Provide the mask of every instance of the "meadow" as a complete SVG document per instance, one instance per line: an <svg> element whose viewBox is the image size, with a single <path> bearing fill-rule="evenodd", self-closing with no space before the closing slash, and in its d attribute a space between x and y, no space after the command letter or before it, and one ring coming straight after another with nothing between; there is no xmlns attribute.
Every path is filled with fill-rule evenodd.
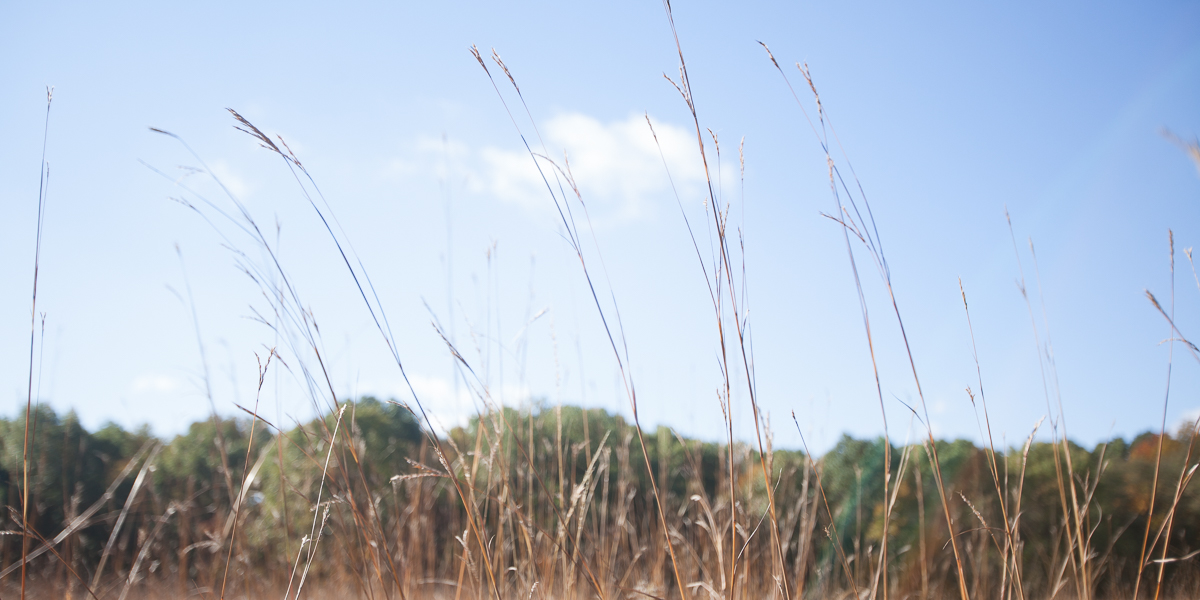
<svg viewBox="0 0 1200 600"><path fill-rule="evenodd" d="M435 319L446 352L455 358L460 378L483 410L464 426L442 429L410 385L412 400L341 396L326 364L322 334L271 234L196 153L196 169L221 191L212 197L180 183L178 202L222 237L268 307L253 318L276 334L278 345L258 353L258 391L281 368L303 384L319 417L304 423L269 422L256 399L236 406L241 416L221 415L207 385L213 415L171 440L111 425L89 432L76 417L40 405L33 391L39 331L35 258L28 395L24 412L0 424L0 493L8 510L0 548L0 593L9 597L120 598L384 598L507 599L960 598L1034 599L1193 598L1200 593L1200 493L1190 486L1200 455L1195 443L1200 421L1169 431L1165 414L1159 430L1086 448L1070 441L1056 383L1046 385L1047 416L1017 444L993 440L983 378L967 391L978 415L982 442L935 439L923 394L906 406L923 431L916 442L900 443L886 424L884 389L875 381L885 434L877 439L842 438L829 453L774 448L772 428L805 426L792 415L765 415L757 402L743 235L717 181L718 139L699 117L679 37L677 74L668 78L688 112L709 187L701 215L678 206L707 287L721 385L716 394L728 431L723 442L690 439L665 426L643 425L618 306L653 299L615 296L596 264L586 192L576 185L569 163L543 147L535 124L516 129L541 177L605 331L630 416L541 401L506 407ZM908 339L876 221L806 65L784 66L763 46L825 155L835 212L826 215L842 232L864 318L863 342L875 357L872 316L897 324L917 392L922 381ZM401 375L409 377L389 319L371 278L310 172L285 141L230 110L234 125L280 160L336 248L361 300ZM534 120L516 79L497 54L471 50L514 123ZM1017 265L1045 382L1056 380L1034 313L1042 309L1023 265ZM1171 342L1181 360L1200 362L1197 347L1173 326L1174 295L1147 300L1172 328ZM755 424L753 439L735 438L732 413L742 400ZM1168 251L1184 282L1196 278L1190 249L1176 252L1172 237ZM889 313L871 315L865 295L883 289ZM1200 146L1176 140L1184 150L1200 165ZM189 151L185 138L154 130Z"/></svg>

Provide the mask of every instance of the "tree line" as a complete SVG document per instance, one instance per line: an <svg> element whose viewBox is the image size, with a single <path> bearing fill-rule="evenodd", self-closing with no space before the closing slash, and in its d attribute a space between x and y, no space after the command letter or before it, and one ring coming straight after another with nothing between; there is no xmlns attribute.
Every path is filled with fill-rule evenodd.
<svg viewBox="0 0 1200 600"><path fill-rule="evenodd" d="M433 440L404 405L365 397L314 420L285 427L262 419L211 417L168 439L110 424L89 432L72 411L61 415L43 404L35 409L26 428L26 415L0 422L0 499L7 508L5 535L0 536L0 577L13 586L25 555L28 581L62 588L75 597L123 594L140 586L217 594L224 587L264 591L336 583L368 596L388 590L435 593L438 586L517 593L537 580L544 589L668 589L670 568L691 569L694 581L754 587L753 572L771 573L765 485L759 455L749 447L688 439L663 426L644 433L650 473L626 419L599 409L541 405L493 410ZM936 488L937 474L927 446L894 446L886 454L884 440L844 437L822 457L773 448L768 461L784 561L797 587L815 593L871 587L887 524L889 586L931 597L956 590L954 560L946 546L952 527L966 554L963 574L972 590L988 590L1017 575L1026 593L1048 596L1083 584L1108 595L1128 590L1139 571L1152 580L1161 568L1168 586L1195 581L1192 553L1200 548L1200 495L1190 489L1189 464L1198 461L1189 430L1161 438L1155 432L1087 447L1066 444L1086 523L1075 529L1065 517L1061 446L1039 442L994 451L965 440L937 441L940 473L951 513L947 519ZM1019 567L1000 560L1002 543L1019 539ZM669 522L658 520L650 478L655 477ZM1086 582L1069 576L1071 561L1090 561ZM884 499L884 456L890 456L893 497ZM1165 538L1152 555L1144 559L1145 536ZM1146 521L1157 464L1158 484L1153 521ZM489 536L472 538L473 524Z"/></svg>

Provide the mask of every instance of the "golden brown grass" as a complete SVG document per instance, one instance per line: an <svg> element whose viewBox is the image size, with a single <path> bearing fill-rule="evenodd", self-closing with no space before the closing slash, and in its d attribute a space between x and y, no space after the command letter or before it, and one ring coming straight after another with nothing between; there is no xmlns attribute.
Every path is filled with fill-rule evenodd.
<svg viewBox="0 0 1200 600"><path fill-rule="evenodd" d="M1164 423L1155 441L1153 477L1141 506L1103 506L1099 497L1110 460L1104 446L1091 454L1069 442L1048 333L1038 322L1018 254L1021 289L1033 326L1050 418L1050 441L999 450L993 440L982 372L976 355L977 389L967 389L987 444L978 453L935 439L877 222L806 66L796 65L812 96L803 100L774 56L768 53L825 153L834 211L827 216L841 229L856 286L883 420L883 438L821 457L775 450L769 420L758 405L742 231L732 221L708 167L721 153L719 138L701 122L669 1L664 3L679 57L678 76L668 78L689 111L708 184L704 215L710 240L699 240L684 202L678 203L709 293L722 384L717 393L728 435L721 445L685 440L666 428L643 429L618 302L583 245L591 230L587 204L566 160L551 159L513 73L493 50L490 60L513 88L501 87L479 49L470 49L496 90L543 181L583 274L618 368L633 423L595 412L504 408L446 334L442 338L483 411L469 426L442 434L410 384L414 406L367 405L339 396L327 370L319 329L269 239L243 204L224 186L219 200L180 185L186 205L222 234L236 231L255 253L233 247L241 268L260 286L270 310L256 317L279 336L259 366L259 392L271 367L304 381L321 419L289 429L262 420L256 403L239 426L212 414L211 435L220 459L209 480L146 484L164 449L148 442L125 462L106 495L80 513L49 541L31 527L30 443L38 421L25 417L18 557L4 551L6 572L21 571L19 594L96 598L203 597L527 599L946 598L1047 598L1194 597L1198 573L1171 533L1189 504L1197 425L1171 440ZM919 402L910 411L924 427L922 443L892 446L860 261L875 268L900 333ZM336 247L401 375L409 380L386 314L364 267L309 172L286 144L231 110L237 126L281 159ZM403 473L381 468L363 409L417 424L418 437L400 450L407 462ZM734 439L731 417L737 380L743 380L755 427L753 446ZM94 568L83 557L82 529L103 521L109 529ZM1116 550L1135 521L1142 525L1140 551L1132 566ZM1196 348L1174 327L1174 289L1168 309L1148 297L1170 325L1170 336L1200 362ZM36 315L36 264L27 416L33 414L33 356ZM508 103L514 93L534 135L527 137ZM967 292L960 285L966 323L974 342ZM1053 472L1027 473L1032 454ZM1160 474L1167 482L1169 502L1159 502ZM927 490L938 496L931 513L925 503Z"/></svg>

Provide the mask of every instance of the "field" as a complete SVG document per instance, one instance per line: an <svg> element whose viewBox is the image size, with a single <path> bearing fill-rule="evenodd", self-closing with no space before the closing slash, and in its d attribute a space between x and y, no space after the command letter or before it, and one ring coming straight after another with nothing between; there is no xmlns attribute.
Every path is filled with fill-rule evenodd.
<svg viewBox="0 0 1200 600"><path fill-rule="evenodd" d="M884 435L873 440L843 436L830 452L774 448L773 430L806 427L793 415L765 415L758 404L743 232L721 192L716 158L723 149L696 109L684 49L675 36L679 72L668 79L686 108L709 191L701 213L678 207L707 289L721 385L715 395L728 433L723 441L691 439L668 427L643 424L619 306L653 300L614 294L596 254L587 194L576 184L570 165L542 146L536 126L516 128L551 202L606 334L605 345L616 365L629 415L538 400L511 407L500 402L473 359L433 320L447 352L481 411L465 425L443 429L410 383L411 401L340 394L329 368L321 330L269 228L226 187L200 154L192 153L198 173L223 190L219 198L179 185L179 203L222 236L268 307L253 319L275 333L278 344L257 353L258 391L279 371L303 383L319 417L303 423L270 422L258 396L236 406L237 418L217 411L206 363L203 374L212 416L170 440L113 425L89 431L73 413L57 414L34 394L40 331L35 258L28 391L24 412L0 423L0 492L8 512L0 547L0 594L6 597L127 598L290 598L511 599L957 598L1040 599L1193 598L1200 594L1200 493L1190 484L1200 461L1200 420L1171 431L1164 413L1158 430L1085 448L1069 439L1048 336L1037 320L1042 311L1037 263L1015 266L1037 346L1048 416L1016 443L993 437L983 372L967 392L979 422L980 442L936 439L879 232L889 226L875 217L806 65L782 65L764 44L764 52L825 156L832 201L839 211L825 215L842 234L863 316L862 341L875 361L877 322L895 323L917 394L908 408L920 434L903 442L898 424L888 424L879 365L872 363ZM390 324L403 316L388 313L367 270L307 166L283 139L230 110L232 120L289 174L356 284L342 292L360 299L406 382L404 354ZM497 54L473 49L476 61L514 122L534 121L518 81ZM1174 325L1175 297L1147 297L1148 305L1171 329L1172 359L1200 363L1200 350ZM1188 289L1196 274L1190 249L1177 249L1170 234L1171 275ZM755 424L752 439L736 437L732 418L738 401ZM1200 168L1200 146L1175 140ZM45 190L39 198L38 257L41 251ZM188 151L186 138L154 130ZM962 311L970 328L970 298L962 291Z"/></svg>

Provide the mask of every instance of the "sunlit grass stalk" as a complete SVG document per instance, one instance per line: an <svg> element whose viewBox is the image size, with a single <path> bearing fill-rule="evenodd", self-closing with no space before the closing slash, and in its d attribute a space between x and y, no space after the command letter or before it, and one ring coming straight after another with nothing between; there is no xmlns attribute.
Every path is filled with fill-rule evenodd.
<svg viewBox="0 0 1200 600"><path fill-rule="evenodd" d="M561 178L566 180L590 225L590 218L580 192L569 172L569 163L559 166L544 155L535 154L527 142L510 110L477 48L472 47L471 51L487 75L514 124L554 203L568 236L569 241L579 261L595 306L598 312L617 363L625 393L629 401L637 435L642 451L647 472L650 481L664 540L672 561L672 568L681 598L684 598L686 588L683 582L666 518L663 500L651 464L641 427L635 387L627 370L628 352L624 337L619 311L616 307L615 296L612 292L616 326L622 334L622 346L625 350L624 355L618 347L617 342L589 271L574 218ZM493 58L508 77L528 114L529 112L515 80L494 51ZM552 174L558 184L561 197L556 194L540 164L539 158L549 163L553 169Z"/></svg>
<svg viewBox="0 0 1200 600"><path fill-rule="evenodd" d="M796 65L808 84L816 106L820 129L812 121L786 75L767 47L763 45L772 63L779 72L821 146L826 158L831 192L837 204L837 215L825 215L842 226L865 320L867 314L856 262L848 239L852 235L862 243L876 266L886 290L901 336L924 417L935 480L950 534L950 543L955 559L961 600L969 600L962 563L962 558L954 528L928 411L916 364L890 276L890 271L870 205L862 186L850 165L850 173L867 215L865 220L854 198L854 192L846 182L832 155L829 138L831 132L844 157L845 152L825 111L810 73L806 66ZM890 444L887 437L886 412L880 398L884 421L885 439L885 497L890 479ZM891 513L885 513L884 534L879 568L886 570L886 537ZM843 192L849 204L848 208L842 201ZM888 588L884 573L884 589Z"/></svg>
<svg viewBox="0 0 1200 600"><path fill-rule="evenodd" d="M48 127L53 88L47 87L47 103L44 124L42 157L39 166L40 170L33 281L32 289L30 351L27 402L25 412L22 458L22 530L27 532L31 529L28 519L29 491L29 463L28 459L30 440L30 421L33 402L34 343L36 331L37 303L37 288L40 265L40 257L46 201L49 179L49 167L45 159L48 137ZM28 534L24 533L22 537L21 600L25 600L26 590L26 556L28 552Z"/></svg>
<svg viewBox="0 0 1200 600"><path fill-rule="evenodd" d="M1011 595L1010 585L1016 588L1019 600L1024 600L1024 593L1020 570L1020 564L1016 554L1017 543L1013 525L1010 521L1006 485L1001 482L983 382L981 366L979 360L966 292L960 277L959 284L972 345L972 356L976 366L979 395L986 426L987 450L987 464L997 496L1004 525L1004 535L1005 543L1000 553L1003 560L1001 586L1002 599ZM974 406L974 396L969 387L967 391Z"/></svg>
<svg viewBox="0 0 1200 600"><path fill-rule="evenodd" d="M830 507L822 480L820 465L812 458L811 452L804 437L803 432L793 411L792 416L803 445L807 460L812 463L816 478L817 489L829 519L829 526L831 533L827 532L832 541L835 550L848 581L852 588L855 598L861 598L857 583L845 554L840 535L836 526L836 518Z"/></svg>
<svg viewBox="0 0 1200 600"><path fill-rule="evenodd" d="M689 111L696 135L697 149L703 167L707 191L707 201L716 230L717 252L711 281L706 281L716 314L725 401L729 403L731 399L731 375L725 331L725 314L723 302L722 281L729 296L731 315L735 328L740 356L752 412L771 525L770 534L773 559L773 576L784 598L791 599L781 542L768 454L763 442L765 424L758 405L747 321L744 306L740 305L734 277L728 235L728 206L723 210L718 201L714 179L711 171L681 43L675 25L670 0L664 0L663 4L679 60L679 81L664 76L681 95ZM736 573L736 554L731 553L731 571ZM719 162L719 146L716 136L709 130L712 135ZM745 292L745 272L743 263L743 293ZM736 503L736 497L730 497L731 504ZM693 246L698 248L693 235ZM705 268L706 280L709 274Z"/></svg>
<svg viewBox="0 0 1200 600"><path fill-rule="evenodd" d="M237 497L232 518L232 532L227 536L228 549L222 581L220 595L221 600L224 600L230 565L236 543L242 507L246 491L250 483L252 483L255 472L250 469L250 459L253 447L254 435L257 429L259 401L267 372L270 366L271 359L276 355L273 347L269 352L265 365L260 362L258 370L258 380L253 417L250 423L250 432L243 469L243 482Z"/></svg>
<svg viewBox="0 0 1200 600"><path fill-rule="evenodd" d="M310 543L309 550L304 569L294 597L298 600L315 553L315 547L323 533L329 509L326 506L324 516L321 512L323 496L328 469L335 445L333 437L329 441L329 446L323 467L316 501L313 506L314 518L310 529L310 533L302 544ZM338 411L334 429L335 435L340 426L346 407L344 406ZM290 578L287 591L285 593L285 600L290 596L292 582ZM291 578L294 579L296 573L294 569L300 565L297 559ZM318 521L320 521L320 533L317 529Z"/></svg>

